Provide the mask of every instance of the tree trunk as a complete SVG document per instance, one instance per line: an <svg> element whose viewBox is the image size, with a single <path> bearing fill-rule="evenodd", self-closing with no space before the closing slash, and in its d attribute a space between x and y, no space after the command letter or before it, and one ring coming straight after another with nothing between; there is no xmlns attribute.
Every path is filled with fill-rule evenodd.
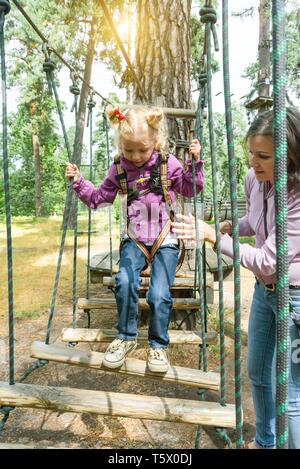
<svg viewBox="0 0 300 469"><path fill-rule="evenodd" d="M270 61L271 57L270 48L270 0L260 0L259 11L259 42L258 51L259 61L258 84L258 93L259 97L270 97ZM270 106L270 104L260 105L259 112L267 110Z"/></svg>
<svg viewBox="0 0 300 469"><path fill-rule="evenodd" d="M90 83L91 79L92 69L95 51L96 36L98 20L96 16L93 16L91 23L91 27L89 36L89 40L87 48L86 62L85 63L84 77L85 83L83 81L80 95L75 134L73 152L73 161L80 167L82 155L83 141L86 118L87 106L87 102L89 94L89 88L86 83ZM77 197L75 193L73 195L69 226L74 227L74 217L75 201Z"/></svg>
<svg viewBox="0 0 300 469"><path fill-rule="evenodd" d="M83 81L82 85L79 103L77 123L76 127L74 144L73 157L74 160L77 165L80 165L82 156L83 138L85 125L87 105L87 101L89 93L89 88ZM91 24L91 28L89 38L89 42L87 47L87 51L84 74L84 80L89 84L91 80L92 68L94 58L97 27L97 23L98 21L97 17L93 16Z"/></svg>
<svg viewBox="0 0 300 469"><path fill-rule="evenodd" d="M190 71L191 40L190 21L191 0L143 0L137 0L137 40L135 66L137 75L146 95L148 103L157 106L176 108L191 108ZM172 119L169 123L169 133L173 138L188 139L188 126L186 121ZM142 100L137 87L135 87L134 103L138 103Z"/></svg>
<svg viewBox="0 0 300 469"><path fill-rule="evenodd" d="M33 154L34 158L35 176L35 211L36 217L42 217L43 213L41 194L41 178L40 145L39 138L36 129L35 121L36 109L36 104L31 102L30 106L30 110L32 122L32 134Z"/></svg>

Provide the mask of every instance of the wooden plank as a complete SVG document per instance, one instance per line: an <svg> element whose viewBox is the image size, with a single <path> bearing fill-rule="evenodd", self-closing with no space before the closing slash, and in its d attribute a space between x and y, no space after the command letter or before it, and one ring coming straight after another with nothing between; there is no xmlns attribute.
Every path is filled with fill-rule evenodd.
<svg viewBox="0 0 300 469"><path fill-rule="evenodd" d="M65 387L50 387L27 384L18 384L11 385L0 381L0 405L29 408L48 409L58 412L73 412L92 413L117 417L124 417L163 421L168 421L227 428L235 428L235 409L233 405L222 406L218 403L171 398L157 397L142 395L73 389Z"/></svg>
<svg viewBox="0 0 300 469"><path fill-rule="evenodd" d="M99 330L101 329L73 328L64 328L62 332L62 340L65 342L111 342L116 337L117 331L112 329L107 329ZM170 344L187 344L198 345L202 344L201 333L192 331L169 330L168 333L170 340ZM210 331L206 333L206 344L218 344L218 334L214 331ZM140 330L138 334L138 342L144 343L148 342L148 330Z"/></svg>
<svg viewBox="0 0 300 469"><path fill-rule="evenodd" d="M195 119L196 117L196 111L193 109L175 108L163 107L162 109L167 118L172 118L191 119ZM136 105L130 105L127 107L132 108L136 107L134 106Z"/></svg>
<svg viewBox="0 0 300 469"><path fill-rule="evenodd" d="M171 288L174 289L193 289L194 287L194 279L192 278L175 278ZM103 280L103 285L106 286L111 287L115 286L115 276L110 277L104 275ZM150 277L141 277L140 280L140 289L145 289L149 288L150 284ZM210 285L208 284L207 287L209 288L213 287L213 279L212 275L210 275L208 281L210 280Z"/></svg>
<svg viewBox="0 0 300 469"><path fill-rule="evenodd" d="M46 446L40 447L36 446L36 444L34 445L27 445L16 443L8 443L2 442L4 443L0 443L0 450L5 449L11 449L9 450L16 449L69 449L65 447L44 447Z"/></svg>
<svg viewBox="0 0 300 469"><path fill-rule="evenodd" d="M90 269L92 274L100 273L100 279L105 275L110 275L110 260L108 254L110 253L107 253L105 258L104 254L98 255L92 257L90 263ZM213 249L207 246L206 253L206 263L208 272L214 273L215 282L216 280L215 275L218 269L217 264L217 256ZM176 275L177 278L194 278L194 261L192 264L190 261L188 269L184 264ZM233 260L229 257L225 255L222 255L222 264L224 272L224 278L227 271L231 271L233 268ZM118 249L113 252L113 274L118 272L119 253ZM149 272L143 273L142 272L141 276L149 276Z"/></svg>
<svg viewBox="0 0 300 469"><path fill-rule="evenodd" d="M90 309L116 309L116 303L115 298L93 298L89 299L83 298L79 298L77 305L79 309L89 310ZM180 310L199 310L199 299L189 298L173 298L173 309ZM150 310L149 306L145 298L139 298L139 308L145 310Z"/></svg>
<svg viewBox="0 0 300 469"><path fill-rule="evenodd" d="M105 368L102 364L104 353L91 351L87 352L76 348L54 345L48 345L42 342L33 342L31 349L31 357L67 364L97 369L117 373L126 374L168 382L175 384L184 384L193 387L202 387L208 389L219 390L220 382L220 378L218 373L208 372L204 372L197 369L192 369L184 367L170 366L166 373L153 373L148 370L146 361L128 357L125 361L121 368L115 369L111 369Z"/></svg>

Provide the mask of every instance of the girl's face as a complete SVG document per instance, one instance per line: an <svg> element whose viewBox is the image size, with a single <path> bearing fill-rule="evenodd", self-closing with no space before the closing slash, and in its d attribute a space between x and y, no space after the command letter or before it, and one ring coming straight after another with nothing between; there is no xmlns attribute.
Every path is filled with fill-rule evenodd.
<svg viewBox="0 0 300 469"><path fill-rule="evenodd" d="M135 134L135 136L129 139L123 138L121 140L121 149L125 158L136 166L139 167L143 166L150 158L152 154L155 147L155 141L151 140L146 132L140 132Z"/></svg>
<svg viewBox="0 0 300 469"><path fill-rule="evenodd" d="M256 178L259 182L270 181L272 185L274 181L274 158L273 154L274 150L273 141L271 137L258 135L256 136L249 137L248 141L249 159L250 165L254 170Z"/></svg>

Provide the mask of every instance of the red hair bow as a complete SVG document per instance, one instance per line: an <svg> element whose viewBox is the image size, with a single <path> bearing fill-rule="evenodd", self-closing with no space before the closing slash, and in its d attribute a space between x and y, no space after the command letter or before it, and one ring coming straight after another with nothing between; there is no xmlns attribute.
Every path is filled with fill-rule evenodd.
<svg viewBox="0 0 300 469"><path fill-rule="evenodd" d="M114 113L112 117L112 120L121 122L125 117L117 108Z"/></svg>

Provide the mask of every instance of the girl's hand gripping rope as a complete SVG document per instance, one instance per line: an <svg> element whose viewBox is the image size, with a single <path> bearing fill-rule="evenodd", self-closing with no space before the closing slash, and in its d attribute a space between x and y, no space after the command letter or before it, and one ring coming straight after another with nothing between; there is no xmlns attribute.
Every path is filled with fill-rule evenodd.
<svg viewBox="0 0 300 469"><path fill-rule="evenodd" d="M74 164L67 162L66 165L65 177L69 182L73 177L73 181L75 182L79 179L80 175L80 172L77 166Z"/></svg>

